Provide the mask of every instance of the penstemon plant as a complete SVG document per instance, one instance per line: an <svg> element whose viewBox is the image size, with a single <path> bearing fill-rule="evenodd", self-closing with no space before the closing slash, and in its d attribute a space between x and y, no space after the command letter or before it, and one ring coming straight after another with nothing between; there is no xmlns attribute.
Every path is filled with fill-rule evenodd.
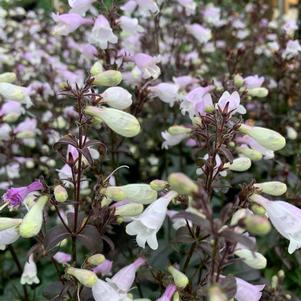
<svg viewBox="0 0 301 301"><path fill-rule="evenodd" d="M292 20L272 20L269 15L269 7L260 1L249 1L244 8L238 0L229 6L228 1L201 3L191 0L160 1L148 0L113 1L73 0L67 4L56 2L57 13L48 14L40 10L27 12L21 8L0 9L0 40L6 42L0 48L0 149L0 169L2 197L0 224L0 248L3 252L3 269L8 275L3 283L4 300L161 301L221 301L298 300L299 287L292 287L289 281L297 283L298 269L290 280L285 272L300 260L298 250L301 246L301 211L298 207L298 193L301 183L298 177L298 100L300 96L300 42L293 37L298 25Z"/></svg>

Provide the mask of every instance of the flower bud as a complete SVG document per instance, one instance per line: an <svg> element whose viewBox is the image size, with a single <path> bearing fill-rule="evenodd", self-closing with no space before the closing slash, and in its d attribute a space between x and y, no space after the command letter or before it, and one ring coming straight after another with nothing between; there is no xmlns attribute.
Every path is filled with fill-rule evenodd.
<svg viewBox="0 0 301 301"><path fill-rule="evenodd" d="M66 201L67 201L68 197L68 194L66 189L61 185L58 185L54 187L54 196L56 201L62 203Z"/></svg>
<svg viewBox="0 0 301 301"><path fill-rule="evenodd" d="M0 74L0 82L11 83L13 83L16 79L16 74L12 72L8 72Z"/></svg>
<svg viewBox="0 0 301 301"><path fill-rule="evenodd" d="M177 173L173 173L168 177L168 181L170 185L172 190L176 191L177 193L185 195L189 195L198 191L198 186L188 177L184 174L179 172Z"/></svg>
<svg viewBox="0 0 301 301"><path fill-rule="evenodd" d="M244 80L242 76L240 74L236 74L234 77L234 82L235 86L239 88L244 84Z"/></svg>
<svg viewBox="0 0 301 301"><path fill-rule="evenodd" d="M94 63L90 70L90 72L92 76L96 76L98 74L103 72L103 67L101 62L99 61L98 61Z"/></svg>
<svg viewBox="0 0 301 301"><path fill-rule="evenodd" d="M253 161L257 161L262 159L263 155L259 151L252 149L248 147L237 147L236 150L240 153L247 157Z"/></svg>
<svg viewBox="0 0 301 301"><path fill-rule="evenodd" d="M125 199L126 197L125 193L122 189L122 186L111 186L107 187L104 193L105 193L106 197L115 201L121 201Z"/></svg>
<svg viewBox="0 0 301 301"><path fill-rule="evenodd" d="M292 140L296 140L298 136L298 135L297 131L292 127L288 126L286 127L286 131L288 139Z"/></svg>
<svg viewBox="0 0 301 301"><path fill-rule="evenodd" d="M85 113L91 116L96 119L101 120L110 128L115 132L120 135L126 137L133 137L139 134L141 129L140 125L138 121L134 116L130 114L116 109L103 107L99 108L91 106L87 106L85 109Z"/></svg>
<svg viewBox="0 0 301 301"><path fill-rule="evenodd" d="M122 186L121 185L123 192L124 192L126 197L125 197L128 201L143 204L148 204L152 203L156 200L158 195L156 191L152 189L150 185L146 184L142 184L138 183L139 184L130 184Z"/></svg>
<svg viewBox="0 0 301 301"><path fill-rule="evenodd" d="M259 87L257 88L248 89L247 91L248 95L254 97L263 98L267 96L269 92L265 87Z"/></svg>
<svg viewBox="0 0 301 301"><path fill-rule="evenodd" d="M178 292L175 292L174 296L173 294L173 301L181 301L180 296Z"/></svg>
<svg viewBox="0 0 301 301"><path fill-rule="evenodd" d="M35 204L33 206L24 217L19 229L20 235L25 238L29 238L32 237L36 235L40 232L42 226L43 218L43 210L45 206L48 201L48 196L44 195L44 196L39 197Z"/></svg>
<svg viewBox="0 0 301 301"><path fill-rule="evenodd" d="M183 126L175 125L168 128L168 133L172 135L175 135L188 134L192 131L191 129Z"/></svg>
<svg viewBox="0 0 301 301"><path fill-rule="evenodd" d="M142 213L144 208L145 207L141 204L134 203L130 203L118 207L116 208L115 213L116 216L127 217L136 216Z"/></svg>
<svg viewBox="0 0 301 301"><path fill-rule="evenodd" d="M168 268L168 272L170 273L173 278L175 285L179 288L183 289L188 285L189 281L188 277L183 273L177 269L173 266L169 266Z"/></svg>
<svg viewBox="0 0 301 301"><path fill-rule="evenodd" d="M12 218L0 217L0 231L1 231L14 227L19 226L22 221L22 219L14 218Z"/></svg>
<svg viewBox="0 0 301 301"><path fill-rule="evenodd" d="M226 296L218 285L214 285L210 287L208 291L208 297L209 295L208 301L228 301L228 300L227 296Z"/></svg>
<svg viewBox="0 0 301 301"><path fill-rule="evenodd" d="M231 219L230 225L233 226L237 225L241 219L245 218L248 214L250 214L249 210L244 208L241 208L237 210L233 215Z"/></svg>
<svg viewBox="0 0 301 301"><path fill-rule="evenodd" d="M246 228L251 234L258 235L265 235L270 232L271 228L271 225L268 219L264 216L252 215L248 215L250 216L246 216L243 221Z"/></svg>
<svg viewBox="0 0 301 301"><path fill-rule="evenodd" d="M95 266L102 264L105 260L105 256L102 254L96 254L91 256L87 259L87 261L88 263Z"/></svg>
<svg viewBox="0 0 301 301"><path fill-rule="evenodd" d="M267 263L267 261L265 257L261 254L257 252L254 252L250 250L246 249L237 249L239 250L235 250L234 254L242 259L243 259L244 263L251 267L251 268L258 269L263 269L266 267Z"/></svg>
<svg viewBox="0 0 301 301"><path fill-rule="evenodd" d="M259 189L261 193L262 192L268 194L268 195L277 196L283 195L287 190L287 185L284 183L277 181L270 181L268 182L258 183L254 184L254 187Z"/></svg>
<svg viewBox="0 0 301 301"><path fill-rule="evenodd" d="M119 85L122 80L122 76L121 72L114 70L108 70L103 72L102 72L95 75L94 77L94 81L93 83L98 86L106 86L108 87L115 86Z"/></svg>
<svg viewBox="0 0 301 301"><path fill-rule="evenodd" d="M150 184L151 188L156 191L158 191L158 192L163 190L168 186L168 182L163 180L156 179L156 180L151 181Z"/></svg>
<svg viewBox="0 0 301 301"><path fill-rule="evenodd" d="M111 87L107 89L101 94L101 95L105 103L112 107L120 110L124 110L132 105L132 95L125 89L121 87Z"/></svg>
<svg viewBox="0 0 301 301"><path fill-rule="evenodd" d="M254 213L254 214L259 215L265 215L266 211L265 208L257 204L252 204L251 209Z"/></svg>
<svg viewBox="0 0 301 301"><path fill-rule="evenodd" d="M81 284L87 287L92 287L96 284L97 280L97 277L95 273L91 271L85 269L81 269L70 267L69 267L66 272L67 274L71 275L77 279Z"/></svg>
<svg viewBox="0 0 301 301"><path fill-rule="evenodd" d="M260 127L250 127L246 125L242 124L239 128L239 131L252 137L253 138L260 144L266 148L270 150L276 151L281 149L285 146L286 142L284 137L282 135L275 131L266 128Z"/></svg>
<svg viewBox="0 0 301 301"><path fill-rule="evenodd" d="M25 88L9 83L0 82L0 95L4 97L6 99L18 101L23 101L25 100L27 96L25 92Z"/></svg>
<svg viewBox="0 0 301 301"><path fill-rule="evenodd" d="M224 164L225 169L226 168L229 168L230 170L239 172L243 172L247 170L251 167L251 161L249 158L245 157L241 157L234 159L232 163L228 163Z"/></svg>

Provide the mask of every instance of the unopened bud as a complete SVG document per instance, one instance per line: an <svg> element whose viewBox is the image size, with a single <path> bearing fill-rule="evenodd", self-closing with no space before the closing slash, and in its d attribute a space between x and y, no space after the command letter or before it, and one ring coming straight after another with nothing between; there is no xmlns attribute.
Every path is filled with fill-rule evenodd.
<svg viewBox="0 0 301 301"><path fill-rule="evenodd" d="M286 127L286 131L288 139L292 140L296 140L298 136L298 135L297 131L292 127L288 126Z"/></svg>
<svg viewBox="0 0 301 301"><path fill-rule="evenodd" d="M219 286L215 285L214 285L210 287L208 291L209 301L228 301L228 299L224 292L223 292Z"/></svg>
<svg viewBox="0 0 301 301"><path fill-rule="evenodd" d="M91 106L87 106L85 109L85 114L89 115L98 120L102 120L112 130L118 134L125 137L133 137L139 134L141 129L139 122L134 116L126 112L119 110L111 108L103 107L100 108Z"/></svg>
<svg viewBox="0 0 301 301"><path fill-rule="evenodd" d="M105 256L102 254L97 254L90 256L87 260L88 263L92 265L96 266L104 262L105 260Z"/></svg>
<svg viewBox="0 0 301 301"><path fill-rule="evenodd" d="M163 190L168 186L168 182L163 180L156 179L156 180L151 181L150 184L151 188L158 192Z"/></svg>
<svg viewBox="0 0 301 301"><path fill-rule="evenodd" d="M61 185L58 185L54 187L54 196L56 201L62 203L66 201L67 201L68 197L68 194L66 189Z"/></svg>
<svg viewBox="0 0 301 301"><path fill-rule="evenodd" d="M278 287L279 280L277 276L275 274L273 277L272 275L271 286L274 290L275 289Z"/></svg>
<svg viewBox="0 0 301 301"><path fill-rule="evenodd" d="M254 187L258 188L260 191L261 192L274 196L279 196L284 194L287 190L287 185L284 183L277 181L268 181L270 182L258 183L254 184Z"/></svg>
<svg viewBox="0 0 301 301"><path fill-rule="evenodd" d="M173 294L173 301L181 301L180 296L178 292L175 292L174 296Z"/></svg>
<svg viewBox="0 0 301 301"><path fill-rule="evenodd" d="M98 61L94 63L90 70L90 72L92 76L96 76L98 74L103 72L103 67L101 62L99 61Z"/></svg>
<svg viewBox="0 0 301 301"><path fill-rule="evenodd" d="M198 191L198 186L188 177L184 174L179 172L177 173L173 173L168 177L168 181L171 187L171 189L179 193L179 194L188 195L189 195Z"/></svg>
<svg viewBox="0 0 301 301"><path fill-rule="evenodd" d="M253 161L257 161L262 159L263 155L259 151L252 149L248 147L237 147L236 150L240 153L247 157Z"/></svg>
<svg viewBox="0 0 301 301"><path fill-rule="evenodd" d="M248 215L244 220L244 224L247 230L251 233L255 235L265 235L270 232L271 228L271 225L268 219L264 216L252 215Z"/></svg>
<svg viewBox="0 0 301 301"><path fill-rule="evenodd" d="M16 74L12 72L8 72L0 74L0 82L11 83L13 83L16 79Z"/></svg>
<svg viewBox="0 0 301 301"><path fill-rule="evenodd" d="M278 273L278 277L282 279L284 279L285 275L285 272L283 270L279 270Z"/></svg>
<svg viewBox="0 0 301 301"><path fill-rule="evenodd" d="M134 203L130 203L118 207L116 208L115 213L116 216L127 217L133 217L138 215L142 213L144 208L145 207L141 204Z"/></svg>
<svg viewBox="0 0 301 301"><path fill-rule="evenodd" d="M67 274L71 275L77 279L81 284L87 287L92 287L96 284L97 280L97 277L95 273L91 271L85 269L81 269L70 267L66 270Z"/></svg>
<svg viewBox="0 0 301 301"><path fill-rule="evenodd" d="M35 204L32 207L24 217L19 229L20 235L25 238L29 238L34 236L38 234L40 231L42 226L43 220L43 211L45 206L48 201L48 196L44 195L44 196L39 197Z"/></svg>
<svg viewBox="0 0 301 301"><path fill-rule="evenodd" d="M257 88L248 89L247 91L248 95L254 97L263 98L267 96L269 92L265 87L259 87Z"/></svg>
<svg viewBox="0 0 301 301"><path fill-rule="evenodd" d="M189 281L188 277L183 273L177 269L173 266L169 266L168 268L168 272L170 273L173 278L175 285L179 288L183 289L188 285Z"/></svg>
<svg viewBox="0 0 301 301"><path fill-rule="evenodd" d="M265 268L267 264L267 260L266 259L263 255L258 252L254 252L250 250L246 249L239 249L234 252L235 255L241 258L244 262L246 264L252 268L257 269L263 269Z"/></svg>
<svg viewBox="0 0 301 301"><path fill-rule="evenodd" d="M133 202L143 204L149 204L153 202L157 199L158 194L157 191L153 190L150 185L141 183L143 184L137 183L139 184L129 184L122 186L121 187L126 197L125 197L129 202Z"/></svg>
<svg viewBox="0 0 301 301"><path fill-rule="evenodd" d="M265 215L266 212L265 208L257 204L252 204L251 209L253 213L254 211L254 214L259 215Z"/></svg>
<svg viewBox="0 0 301 301"><path fill-rule="evenodd" d="M122 187L114 186L110 186L108 187L107 187L104 193L105 193L106 197L112 200L117 201L121 201L125 199L126 197L126 196L123 190L122 191Z"/></svg>
<svg viewBox="0 0 301 301"><path fill-rule="evenodd" d="M22 221L22 219L14 218L12 218L0 217L0 231L8 229L14 227L19 226Z"/></svg>
<svg viewBox="0 0 301 301"><path fill-rule="evenodd" d="M224 164L224 167L229 169L233 171L242 172L243 172L247 170L251 167L251 163L252 164L250 159L246 157L240 157L235 159L234 159L232 163L227 162L229 163Z"/></svg>
<svg viewBox="0 0 301 301"><path fill-rule="evenodd" d="M242 76L240 74L236 74L234 77L234 82L235 86L239 88L242 87L243 83L244 85L244 80Z"/></svg>
<svg viewBox="0 0 301 301"><path fill-rule="evenodd" d="M4 97L6 99L18 101L23 101L25 100L27 96L23 87L8 83L0 82L0 95Z"/></svg>
<svg viewBox="0 0 301 301"><path fill-rule="evenodd" d="M104 86L108 87L115 86L119 85L122 80L122 76L121 72L114 70L108 70L103 72L102 72L95 75L94 77L94 81L93 83L98 86Z"/></svg>
<svg viewBox="0 0 301 301"><path fill-rule="evenodd" d="M282 135L275 131L266 128L260 127L251 127L243 124L239 127L239 131L252 137L253 138L260 144L266 148L270 150L276 151L282 149L286 144L285 138Z"/></svg>
<svg viewBox="0 0 301 301"><path fill-rule="evenodd" d="M191 133L192 130L189 128L183 126L175 125L168 128L168 130L169 134L174 135L188 134Z"/></svg>
<svg viewBox="0 0 301 301"><path fill-rule="evenodd" d="M132 95L125 89L121 87L111 87L107 89L106 89L101 95L105 103L114 108L121 110L123 110L131 106L132 102Z"/></svg>

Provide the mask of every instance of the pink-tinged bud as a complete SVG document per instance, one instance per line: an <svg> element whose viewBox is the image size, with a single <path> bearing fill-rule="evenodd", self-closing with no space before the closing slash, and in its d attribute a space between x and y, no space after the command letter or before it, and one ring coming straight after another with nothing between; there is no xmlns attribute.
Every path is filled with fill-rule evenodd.
<svg viewBox="0 0 301 301"><path fill-rule="evenodd" d="M87 262L92 265L97 266L101 264L106 260L104 255L102 254L95 254L91 256L87 259Z"/></svg>
<svg viewBox="0 0 301 301"><path fill-rule="evenodd" d="M151 181L150 184L151 188L156 191L159 192L163 190L168 186L168 182L163 180L156 179L156 180Z"/></svg>
<svg viewBox="0 0 301 301"><path fill-rule="evenodd" d="M239 129L239 131L250 136L256 140L259 144L266 148L270 150L276 151L281 149L285 147L286 143L285 139L282 135L275 131L266 128L260 127L252 127L242 124Z"/></svg>
<svg viewBox="0 0 301 301"><path fill-rule="evenodd" d="M133 137L139 134L141 129L139 121L134 116L130 114L116 109L103 107L100 108L91 106L87 106L85 109L86 114L91 116L97 120L101 120L110 128L115 132L120 135L126 137Z"/></svg>
<svg viewBox="0 0 301 301"><path fill-rule="evenodd" d="M271 225L267 218L263 216L253 215L249 215L244 218L243 222L247 230L251 233L255 235L265 235L269 233L271 229Z"/></svg>
<svg viewBox="0 0 301 301"><path fill-rule="evenodd" d="M93 272L97 273L101 273L103 275L107 275L111 273L113 262L109 260L105 259L105 261L97 266L93 269Z"/></svg>
<svg viewBox="0 0 301 301"><path fill-rule="evenodd" d="M170 284L166 289L163 295L158 299L155 301L171 301L173 296L176 291L176 286L172 284Z"/></svg>
<svg viewBox="0 0 301 301"><path fill-rule="evenodd" d="M177 193L185 195L189 195L198 191L198 186L188 177L185 174L181 173L173 173L168 177L168 181L172 190L176 191Z"/></svg>
<svg viewBox="0 0 301 301"><path fill-rule="evenodd" d="M54 187L54 196L56 201L62 203L66 201L67 201L68 197L68 194L66 189L61 185L58 185Z"/></svg>
<svg viewBox="0 0 301 301"><path fill-rule="evenodd" d="M269 181L271 182L258 183L254 184L254 187L259 189L259 191L273 196L279 196L284 194L287 190L287 185L284 183L277 181Z"/></svg>
<svg viewBox="0 0 301 301"><path fill-rule="evenodd" d="M72 256L70 254L62 252L57 252L53 257L58 263L62 264L66 264L72 260Z"/></svg>
<svg viewBox="0 0 301 301"><path fill-rule="evenodd" d="M102 86L109 87L116 86L120 84L122 80L122 76L121 72L114 70L108 70L103 72L102 72L95 75L94 77L94 81L93 83L98 86Z"/></svg>
<svg viewBox="0 0 301 301"><path fill-rule="evenodd" d="M131 288L134 282L137 270L146 262L144 258L138 258L131 264L123 268L119 271L109 280L106 280L111 283L112 283L118 287L118 289L125 293L127 293Z"/></svg>
<svg viewBox="0 0 301 301"><path fill-rule="evenodd" d="M188 285L189 281L188 277L183 273L177 269L173 266L169 266L168 268L168 272L170 273L173 278L175 284L177 288L183 289Z"/></svg>
<svg viewBox="0 0 301 301"><path fill-rule="evenodd" d="M70 267L68 269L67 267L66 273L74 277L83 285L87 287L92 287L96 284L97 280L97 277L95 273L91 271L85 269L81 269Z"/></svg>

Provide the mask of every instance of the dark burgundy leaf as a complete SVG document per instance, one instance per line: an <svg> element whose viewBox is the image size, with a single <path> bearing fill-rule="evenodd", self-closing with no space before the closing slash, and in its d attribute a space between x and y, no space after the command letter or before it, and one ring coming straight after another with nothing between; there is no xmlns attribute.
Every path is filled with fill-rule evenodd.
<svg viewBox="0 0 301 301"><path fill-rule="evenodd" d="M230 299L234 298L235 294L236 294L237 288L235 277L231 276L227 276L220 279L220 283L221 289L222 289L225 294L226 292L227 297Z"/></svg>
<svg viewBox="0 0 301 301"><path fill-rule="evenodd" d="M234 204L232 203L227 203L229 204L225 204L227 205L223 207L221 211L220 216L222 223L225 223L229 218L232 212Z"/></svg>
<svg viewBox="0 0 301 301"><path fill-rule="evenodd" d="M225 145L222 145L220 148L220 154L224 155L231 164L233 161L233 156L231 152L227 148Z"/></svg>
<svg viewBox="0 0 301 301"><path fill-rule="evenodd" d="M102 242L102 238L96 227L92 225L88 224L89 225L86 225L83 231L77 236L79 241L80 241L85 248L91 252L94 252L101 251Z"/></svg>
<svg viewBox="0 0 301 301"><path fill-rule="evenodd" d="M77 148L78 146L77 140L73 137L70 135L66 135L61 138L60 139L59 141L55 143L53 147L55 148L53 149L58 149L63 144L71 145Z"/></svg>
<svg viewBox="0 0 301 301"><path fill-rule="evenodd" d="M81 149L77 149L87 160L90 165L94 164L93 163L93 159L88 148L84 147L86 148Z"/></svg>
<svg viewBox="0 0 301 301"><path fill-rule="evenodd" d="M47 250L48 251L52 250L57 244L69 236L70 234L67 230L63 225L58 225L48 230L45 236L44 241L44 245Z"/></svg>
<svg viewBox="0 0 301 301"><path fill-rule="evenodd" d="M176 231L175 238L175 243L185 243L189 244L195 242L195 239L191 236L190 231L186 228L188 227L181 227Z"/></svg>
<svg viewBox="0 0 301 301"><path fill-rule="evenodd" d="M228 241L234 243L240 243L242 244L249 249L253 251L257 250L256 249L256 245L253 240L246 236L233 231L233 230L228 228L224 230L219 234L223 237Z"/></svg>
<svg viewBox="0 0 301 301"><path fill-rule="evenodd" d="M181 218L191 221L194 225L198 226L201 228L208 230L209 228L209 224L208 220L205 219L201 217L196 215L189 212L180 212L172 217L172 219L176 219Z"/></svg>

